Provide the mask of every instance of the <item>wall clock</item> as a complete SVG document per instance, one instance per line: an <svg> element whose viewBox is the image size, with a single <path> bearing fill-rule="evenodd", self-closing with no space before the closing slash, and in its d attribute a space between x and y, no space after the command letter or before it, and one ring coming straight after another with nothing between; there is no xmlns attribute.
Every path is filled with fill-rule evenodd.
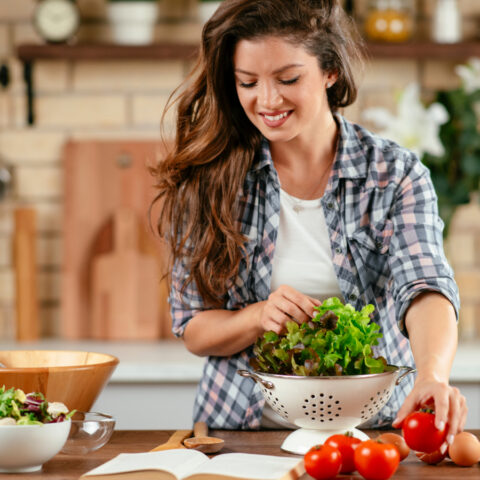
<svg viewBox="0 0 480 480"><path fill-rule="evenodd" d="M34 12L34 24L37 31L42 38L48 42L59 43L69 40L76 32L80 23L80 15L79 10L74 0L40 0Z"/></svg>

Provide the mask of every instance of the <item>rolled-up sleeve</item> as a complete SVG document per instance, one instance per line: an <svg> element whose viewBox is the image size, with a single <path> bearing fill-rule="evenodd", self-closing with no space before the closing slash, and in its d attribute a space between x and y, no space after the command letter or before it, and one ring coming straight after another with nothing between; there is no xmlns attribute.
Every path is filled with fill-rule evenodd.
<svg viewBox="0 0 480 480"><path fill-rule="evenodd" d="M186 266L184 259L177 259L173 266L171 280L171 285L169 298L172 320L172 331L175 336L182 337L186 326L191 319L199 312L205 309L204 303L198 292L195 281L189 282L187 286L183 288L186 281L190 273Z"/></svg>
<svg viewBox="0 0 480 480"><path fill-rule="evenodd" d="M393 294L399 327L404 335L408 336L405 326L405 314L413 299L422 292L433 291L441 293L452 303L458 319L459 305L459 294L452 270L444 254L442 236L444 224L438 214L437 197L431 180L429 170L412 154L405 163L408 169L397 189L393 215L394 233L390 246L389 259L393 282Z"/></svg>

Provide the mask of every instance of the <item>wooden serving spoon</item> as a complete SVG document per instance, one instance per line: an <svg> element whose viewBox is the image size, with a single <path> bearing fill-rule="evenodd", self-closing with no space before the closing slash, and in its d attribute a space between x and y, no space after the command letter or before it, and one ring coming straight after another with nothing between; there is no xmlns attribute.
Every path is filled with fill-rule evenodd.
<svg viewBox="0 0 480 480"><path fill-rule="evenodd" d="M193 431L195 436L187 438L183 442L186 448L196 449L204 453L215 453L222 449L224 445L224 440L219 438L206 436L208 435L208 428L205 422L199 421L200 422L195 422Z"/></svg>
<svg viewBox="0 0 480 480"><path fill-rule="evenodd" d="M177 430L169 437L168 441L150 450L151 451L159 451L172 449L185 448L182 442L187 438L192 435L192 430Z"/></svg>

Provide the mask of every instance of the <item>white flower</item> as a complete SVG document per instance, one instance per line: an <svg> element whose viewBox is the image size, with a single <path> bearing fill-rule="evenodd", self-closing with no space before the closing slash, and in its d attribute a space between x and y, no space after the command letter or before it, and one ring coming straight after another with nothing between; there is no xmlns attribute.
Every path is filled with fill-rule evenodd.
<svg viewBox="0 0 480 480"><path fill-rule="evenodd" d="M460 76L462 80L463 86L466 92L470 94L480 89L480 58L471 58L466 65L459 65L455 67L455 72Z"/></svg>
<svg viewBox="0 0 480 480"><path fill-rule="evenodd" d="M383 136L416 153L420 158L426 153L436 156L444 155L444 148L439 137L440 126L448 121L449 117L448 113L444 106L438 103L434 103L427 108L421 103L419 85L411 82L399 96L397 104L397 113L393 114L385 108L371 108L363 111L363 118L373 123L379 130L379 135Z"/></svg>

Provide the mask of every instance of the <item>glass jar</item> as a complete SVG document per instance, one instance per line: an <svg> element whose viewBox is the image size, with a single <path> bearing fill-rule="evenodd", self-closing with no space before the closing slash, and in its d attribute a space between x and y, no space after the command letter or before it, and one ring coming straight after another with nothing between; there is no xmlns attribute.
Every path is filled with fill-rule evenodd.
<svg viewBox="0 0 480 480"><path fill-rule="evenodd" d="M366 17L364 27L366 37L371 41L384 42L403 42L407 41L412 37L414 26L414 6L412 0L370 0Z"/></svg>

